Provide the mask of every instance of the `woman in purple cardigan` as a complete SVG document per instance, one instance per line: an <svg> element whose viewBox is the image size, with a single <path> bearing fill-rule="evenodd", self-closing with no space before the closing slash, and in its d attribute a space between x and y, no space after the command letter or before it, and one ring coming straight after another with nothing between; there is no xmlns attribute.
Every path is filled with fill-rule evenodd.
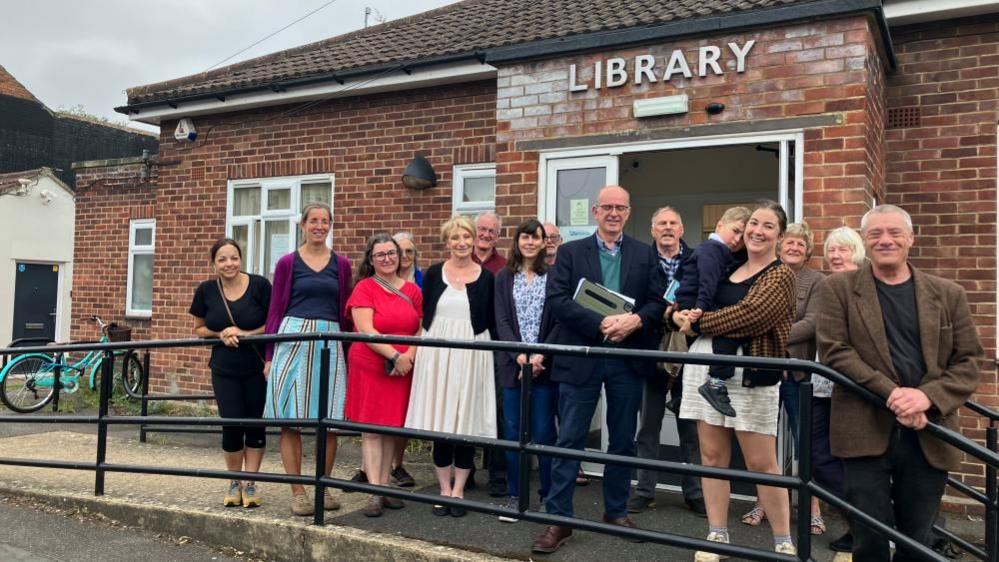
<svg viewBox="0 0 999 562"><path fill-rule="evenodd" d="M345 309L352 284L349 260L332 252L325 244L333 222L330 207L321 203L310 203L303 209L300 224L303 242L297 251L282 257L277 263L274 275L272 296L265 328L265 333L348 332L353 330ZM288 342L267 346L264 371L268 379L268 384L264 417L275 419L314 418L321 416L342 419L346 392L346 368L343 350L339 342L331 350L328 410L319 414L319 370L322 342ZM299 429L282 427L280 443L281 459L287 474L301 475L302 444ZM313 502L306 497L304 487L293 483L291 511L297 515L313 515ZM325 475L331 472L337 448L336 434L328 433ZM324 498L324 507L328 510L338 509L340 505L327 487Z"/></svg>

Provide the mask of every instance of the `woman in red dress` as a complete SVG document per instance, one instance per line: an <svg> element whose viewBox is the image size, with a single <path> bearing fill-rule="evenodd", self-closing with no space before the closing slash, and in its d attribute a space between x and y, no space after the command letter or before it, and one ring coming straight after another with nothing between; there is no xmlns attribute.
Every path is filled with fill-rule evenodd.
<svg viewBox="0 0 999 562"><path fill-rule="evenodd" d="M419 335L422 315L422 297L420 288L398 276L401 252L398 243L387 234L376 234L368 241L358 273L358 281L347 304L347 314L351 315L356 329L359 333L408 336ZM411 387L413 362L416 348L402 345L359 343L351 346L348 355L348 380L345 415L347 419L362 423L401 427L405 422ZM362 457L370 484L388 485L392 460L400 440L394 437L362 432ZM366 516L375 517L382 515L383 508L400 509L404 503L398 499L375 495L363 511Z"/></svg>

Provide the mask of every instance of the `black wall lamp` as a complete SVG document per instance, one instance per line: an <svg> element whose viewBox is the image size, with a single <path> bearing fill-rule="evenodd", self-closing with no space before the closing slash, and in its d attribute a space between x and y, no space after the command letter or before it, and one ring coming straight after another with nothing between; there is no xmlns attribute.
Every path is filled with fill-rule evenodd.
<svg viewBox="0 0 999 562"><path fill-rule="evenodd" d="M421 155L417 155L406 167L403 173L402 178L403 184L410 189L423 190L437 185L437 175L428 160Z"/></svg>
<svg viewBox="0 0 999 562"><path fill-rule="evenodd" d="M725 107L724 103L715 102L711 102L705 107L705 111L710 115L715 115L719 114L724 111Z"/></svg>

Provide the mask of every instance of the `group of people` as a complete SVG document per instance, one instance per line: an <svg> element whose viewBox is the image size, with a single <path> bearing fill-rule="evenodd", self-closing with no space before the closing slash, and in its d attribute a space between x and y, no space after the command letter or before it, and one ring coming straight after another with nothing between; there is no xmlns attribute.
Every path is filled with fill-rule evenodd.
<svg viewBox="0 0 999 562"><path fill-rule="evenodd" d="M270 346L240 345L239 337L262 333L356 332L465 341L487 340L819 360L885 398L888 408L878 407L815 375L811 434L814 476L820 485L925 543L957 452L921 431L930 420L954 427L956 410L976 388L982 352L962 288L913 268L906 259L914 240L911 218L902 208L881 204L864 216L859 233L843 226L826 234L824 250L830 277L810 268L814 238L806 223L788 224L785 211L773 200L727 210L708 239L693 250L683 241L683 221L675 209L664 206L651 216L651 245L624 234L631 212L629 192L617 185L601 189L590 211L597 225L595 234L562 245L556 226L530 219L515 227L507 260L496 249L502 226L496 213L451 217L439 230L448 258L421 272L414 240L406 233L372 235L353 281L350 262L327 245L333 215L325 204L308 204L301 213L302 246L277 262L273 282L241 272L241 251L235 240L221 239L210 250L217 277L198 286L190 309L198 336L220 338L209 361L221 417L312 418L319 416L319 364L324 342L287 342ZM675 412L684 462L728 468L735 437L750 471L780 474L776 446L779 410L796 430L801 373L756 369L403 345L330 343L329 401L324 416L380 425L486 437L520 438L520 373L531 372L531 436L534 443L583 450L600 395L604 395L609 454L657 458L665 409ZM654 507L656 471L638 470L638 486L631 491L632 469L608 463L603 474L604 522L634 528L630 515ZM728 543L729 481L686 476L681 483L689 509L708 518L708 541ZM574 488L586 482L577 460L539 457L539 499L548 513L572 517ZM374 484L413 485L402 464L405 440L372 433L362 434L363 479ZM473 480L475 448L439 441L432 444L440 495L460 499ZM794 554L787 489L759 486L759 504L741 518L749 526L770 521L776 553ZM228 470L259 471L265 438L262 428L225 427L222 441ZM516 507L520 478L517 454L486 450L491 491ZM605 316L573 298L583 278L630 298L630 312ZM888 559L888 541L852 519L849 533L832 544L866 559ZM302 447L298 429L282 427L280 449L285 471L300 474ZM535 538L533 552L554 553L573 535L570 527L552 525ZM223 504L251 507L261 504L255 482L232 481ZM362 512L371 518L404 506L402 500L374 494ZM291 511L306 516L314 509L302 486L292 485ZM811 504L811 533L826 532L818 500ZM332 470L337 442L332 432L327 439L326 474ZM433 515L462 517L464 508L433 505ZM340 504L328 488L322 506L336 510ZM715 553L696 552L695 561L719 560Z"/></svg>

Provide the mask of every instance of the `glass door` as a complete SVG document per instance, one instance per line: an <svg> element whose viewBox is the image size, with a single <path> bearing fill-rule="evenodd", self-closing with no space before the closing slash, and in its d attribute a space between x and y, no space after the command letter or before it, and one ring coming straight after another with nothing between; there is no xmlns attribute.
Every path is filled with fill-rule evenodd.
<svg viewBox="0 0 999 562"><path fill-rule="evenodd" d="M616 184L618 180L618 156L601 156L555 159L548 161L546 180L547 189L545 211L545 220L555 223L559 228L564 241L567 242L593 234L597 228L590 208L595 204L598 192L603 186Z"/></svg>

